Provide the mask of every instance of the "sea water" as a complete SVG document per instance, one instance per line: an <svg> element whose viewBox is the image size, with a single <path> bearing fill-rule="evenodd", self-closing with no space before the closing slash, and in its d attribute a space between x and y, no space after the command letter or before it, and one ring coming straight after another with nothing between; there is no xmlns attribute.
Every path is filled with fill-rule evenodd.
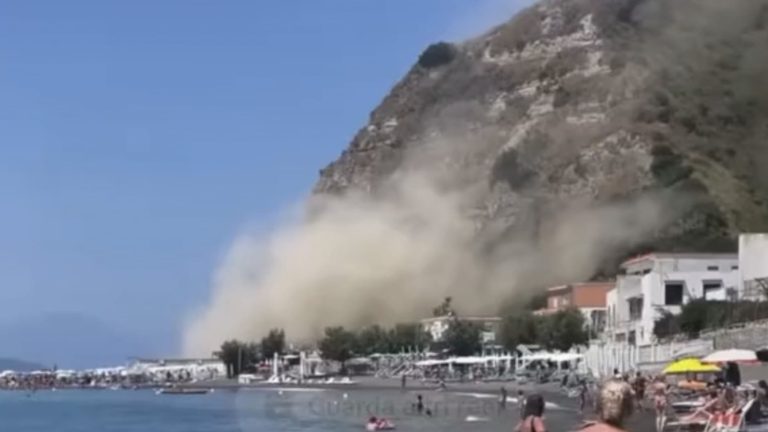
<svg viewBox="0 0 768 432"><path fill-rule="evenodd" d="M416 392L384 391L298 390L288 388L281 389L218 390L204 395L159 395L150 390L70 390L26 392L18 391L0 392L0 431L31 432L218 432L302 431L319 432L362 431L369 416L384 417L394 422L398 431L511 431L519 419L519 412L512 402L502 410L497 398L478 395L429 392L422 394L425 407L431 411L431 416L416 411ZM546 412L550 430L573 430L578 423L578 414L571 409L555 406Z"/></svg>

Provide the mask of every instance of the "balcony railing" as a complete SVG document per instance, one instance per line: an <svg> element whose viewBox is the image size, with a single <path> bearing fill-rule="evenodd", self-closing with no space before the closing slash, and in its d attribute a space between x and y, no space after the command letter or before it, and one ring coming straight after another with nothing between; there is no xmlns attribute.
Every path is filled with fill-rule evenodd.
<svg viewBox="0 0 768 432"><path fill-rule="evenodd" d="M622 332L630 330L635 330L636 326L640 321L639 319L637 320L625 320L619 321L612 323L610 321L606 323L605 329L609 332L613 331L614 332Z"/></svg>

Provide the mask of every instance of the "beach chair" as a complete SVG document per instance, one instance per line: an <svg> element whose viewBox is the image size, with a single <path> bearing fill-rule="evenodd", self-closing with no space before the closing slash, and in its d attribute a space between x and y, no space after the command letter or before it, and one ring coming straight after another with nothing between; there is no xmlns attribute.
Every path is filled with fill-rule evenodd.
<svg viewBox="0 0 768 432"><path fill-rule="evenodd" d="M671 416L668 412L661 431L705 430L706 432L709 428L713 418L713 416L709 411L716 401L713 400L702 406L687 414L679 415L672 410Z"/></svg>
<svg viewBox="0 0 768 432"><path fill-rule="evenodd" d="M722 413L715 414L705 432L737 432L744 431L746 428L745 418L746 414L755 402L755 399L749 399L746 403L739 407Z"/></svg>

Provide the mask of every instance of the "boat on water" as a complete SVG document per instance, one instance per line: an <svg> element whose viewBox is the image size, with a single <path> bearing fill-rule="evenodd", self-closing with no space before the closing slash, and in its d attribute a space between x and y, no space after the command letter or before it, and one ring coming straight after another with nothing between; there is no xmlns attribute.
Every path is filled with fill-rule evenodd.
<svg viewBox="0 0 768 432"><path fill-rule="evenodd" d="M156 394L173 395L201 395L210 393L212 391L211 389L189 388L164 388L156 391Z"/></svg>

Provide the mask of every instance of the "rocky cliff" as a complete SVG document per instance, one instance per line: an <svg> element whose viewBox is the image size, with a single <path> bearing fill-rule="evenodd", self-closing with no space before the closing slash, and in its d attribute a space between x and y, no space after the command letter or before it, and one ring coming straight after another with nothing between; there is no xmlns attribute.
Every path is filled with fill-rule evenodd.
<svg viewBox="0 0 768 432"><path fill-rule="evenodd" d="M462 314L497 314L507 302L517 304L541 287L614 274L622 257L650 250L734 250L737 232L768 229L766 146L768 135L768 0L548 0L523 11L507 23L462 44L433 44L383 101L339 158L322 171L306 218L280 228L265 241L247 236L240 238L218 272L212 303L186 331L185 347L188 353L206 353L230 337L252 340L279 326L292 338L315 340L326 326L390 325L422 318L444 297L451 296Z"/></svg>
<svg viewBox="0 0 768 432"><path fill-rule="evenodd" d="M535 233L539 222L562 211L566 203L600 203L629 200L646 193L674 192L673 204L685 200L685 208L658 228L655 235L624 245L624 255L647 249L686 250L733 250L737 232L768 229L768 171L762 167L768 159L768 61L768 0L551 0L526 9L506 23L477 38L458 44L437 44L428 48L407 75L395 86L338 159L322 170L314 194L340 194L356 189L375 196L388 180L404 172L426 170L441 188L465 191L464 209L481 231L497 236Z"/></svg>

